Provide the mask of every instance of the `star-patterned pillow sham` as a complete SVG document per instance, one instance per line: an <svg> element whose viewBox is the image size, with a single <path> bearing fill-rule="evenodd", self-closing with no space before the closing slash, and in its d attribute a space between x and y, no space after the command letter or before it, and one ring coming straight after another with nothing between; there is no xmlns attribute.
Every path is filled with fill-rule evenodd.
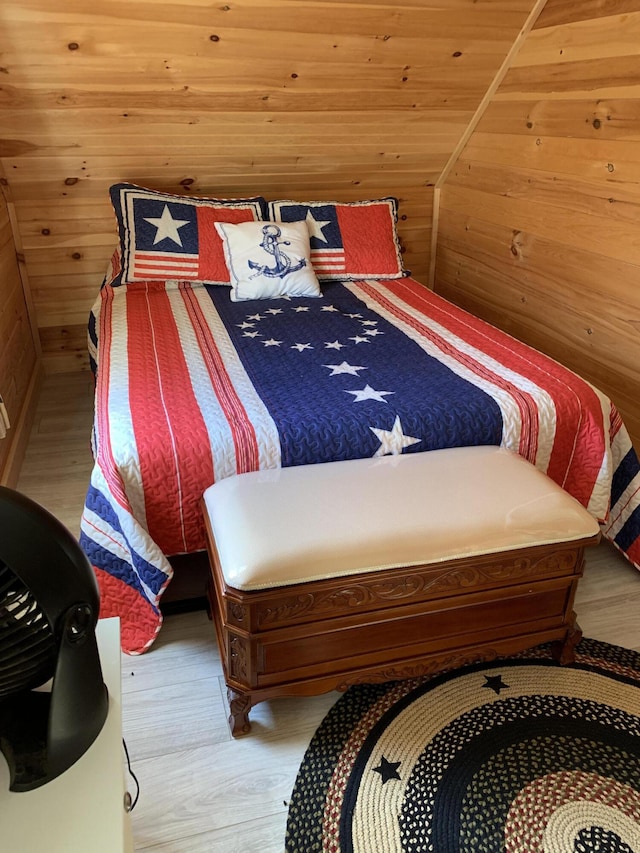
<svg viewBox="0 0 640 853"><path fill-rule="evenodd" d="M216 229L223 242L224 253L231 280L231 300L235 302L258 299L271 299L283 296L306 297L321 297L319 283L311 264L309 234L305 222L282 223L246 222L240 224L216 223Z"/></svg>
<svg viewBox="0 0 640 853"><path fill-rule="evenodd" d="M181 196L147 189L130 183L119 183L110 187L110 196L117 220L120 240L121 271L110 284L116 285L156 279L196 280L211 284L229 285L230 281L221 240L215 228L215 222L235 223L265 220L266 202L262 197L242 199L221 199Z"/></svg>
<svg viewBox="0 0 640 853"><path fill-rule="evenodd" d="M400 245L396 231L397 213L397 199L391 197L381 199L349 203L327 202L301 202L286 200L273 201L268 204L268 219L277 222L305 221L309 229L312 261L316 274L320 280L357 280L366 278L393 279L408 275L403 266Z"/></svg>

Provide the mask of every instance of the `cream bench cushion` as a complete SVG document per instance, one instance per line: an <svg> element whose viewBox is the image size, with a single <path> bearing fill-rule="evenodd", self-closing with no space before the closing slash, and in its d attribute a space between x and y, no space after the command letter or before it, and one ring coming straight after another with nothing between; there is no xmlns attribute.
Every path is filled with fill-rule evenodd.
<svg viewBox="0 0 640 853"><path fill-rule="evenodd" d="M452 559L596 537L600 526L577 501L516 453L497 447L480 446L308 465L248 473L221 480L205 491L204 500L225 583L238 590L251 591L399 567L426 565Z"/></svg>

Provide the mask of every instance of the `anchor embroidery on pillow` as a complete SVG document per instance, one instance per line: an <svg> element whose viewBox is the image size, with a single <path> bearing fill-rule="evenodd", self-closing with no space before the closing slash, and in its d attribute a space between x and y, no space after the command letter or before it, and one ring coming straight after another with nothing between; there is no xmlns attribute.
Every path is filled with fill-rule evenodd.
<svg viewBox="0 0 640 853"><path fill-rule="evenodd" d="M262 227L263 239L260 245L266 252L274 256L275 266L271 267L249 259L248 266L255 271L249 278L254 278L260 275L283 278L290 273L298 270L306 266L306 260L302 257L295 262L282 250L281 246L289 246L291 241L278 239L282 233L280 228L274 224L269 224Z"/></svg>

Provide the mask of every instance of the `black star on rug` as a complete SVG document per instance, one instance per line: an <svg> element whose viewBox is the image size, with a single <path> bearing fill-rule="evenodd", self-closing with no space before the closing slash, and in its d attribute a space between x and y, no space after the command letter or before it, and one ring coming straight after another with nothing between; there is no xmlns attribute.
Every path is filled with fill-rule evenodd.
<svg viewBox="0 0 640 853"><path fill-rule="evenodd" d="M400 766L401 762L390 762L382 755L380 766L373 768L374 772L378 772L382 778L382 783L384 784L391 779L399 779L401 778L396 769Z"/></svg>
<svg viewBox="0 0 640 853"><path fill-rule="evenodd" d="M503 682L501 674L496 676L485 676L486 683L481 687L492 689L498 696L503 688L504 689L509 688L509 685Z"/></svg>

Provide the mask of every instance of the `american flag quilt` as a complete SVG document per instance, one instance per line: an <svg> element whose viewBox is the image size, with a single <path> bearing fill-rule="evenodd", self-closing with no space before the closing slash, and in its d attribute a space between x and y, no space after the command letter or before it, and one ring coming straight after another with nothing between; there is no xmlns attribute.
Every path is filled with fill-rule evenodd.
<svg viewBox="0 0 640 853"><path fill-rule="evenodd" d="M205 538L199 499L215 480L252 470L479 444L502 445L524 456L572 494L601 522L604 534L636 565L640 564L640 465L619 414L606 396L564 367L456 307L407 277L394 281L325 282L322 298L283 298L233 303L226 288L181 282L150 282L101 290L90 321L91 355L97 364L96 407L93 436L95 463L81 523L81 544L94 566L101 591L101 616L120 616L124 651L141 653L151 645L163 621L158 603L173 574L167 556L204 550Z"/></svg>

